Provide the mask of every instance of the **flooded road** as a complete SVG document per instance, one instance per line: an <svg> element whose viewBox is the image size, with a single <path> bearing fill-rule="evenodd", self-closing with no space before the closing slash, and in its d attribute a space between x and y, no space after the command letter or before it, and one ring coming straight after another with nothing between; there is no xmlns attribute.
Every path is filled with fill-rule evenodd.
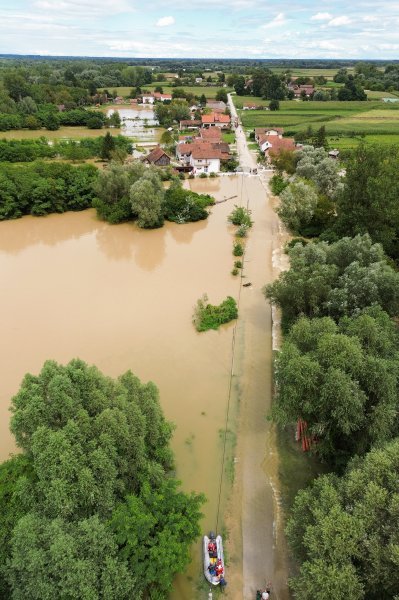
<svg viewBox="0 0 399 600"><path fill-rule="evenodd" d="M273 241L277 220L259 179L239 176L187 181L195 191L211 193L217 199L238 197L214 206L209 220L185 225L167 223L163 229L148 231L140 230L133 224L111 226L97 220L93 210L36 218L31 217L0 223L0 309L3 316L0 350L0 453L3 460L16 449L8 427L8 405L26 372L37 373L45 360L50 358L65 363L78 356L114 377L130 369L144 381L153 380L159 388L162 407L167 418L176 424L173 442L178 474L186 490L204 491L208 500L204 508L203 531L215 528L219 496L222 443L231 373L234 324L229 324L217 332L196 333L191 321L196 300L206 291L211 303L218 303L228 295L238 298L241 289L240 314L236 332L233 391L230 419L234 421L235 405L239 400L243 417L237 449L238 467L233 498L228 508L232 525L229 553L231 557L233 579L225 597L252 599L252 587L242 587L241 568L240 522L251 531L254 525L250 518L254 502L260 503L264 522L257 528L260 546L267 545L267 556L260 552L255 558L261 576L281 570L279 599L285 599L284 549L276 540L276 510L277 462L273 437L265 418L271 402L271 327L270 310L261 293L261 287L274 278L272 266ZM234 204L249 201L255 223L247 243L245 274L253 287L242 289L240 280L230 274L235 259L232 255L233 228L226 223ZM185 575L177 578L172 596L173 600L207 599L207 589L202 582L200 549L198 544L193 550L193 562ZM259 466L263 496L251 497L251 480L246 479L246 460ZM253 418L257 424L253 432Z"/></svg>

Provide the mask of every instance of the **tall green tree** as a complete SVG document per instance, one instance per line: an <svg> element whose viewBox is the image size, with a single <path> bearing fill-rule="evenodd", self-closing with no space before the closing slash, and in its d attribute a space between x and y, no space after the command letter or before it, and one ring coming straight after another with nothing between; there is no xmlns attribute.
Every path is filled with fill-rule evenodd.
<svg viewBox="0 0 399 600"><path fill-rule="evenodd" d="M100 157L104 160L110 160L112 156L112 154L115 149L115 143L112 135L108 132L107 132L102 141L100 153Z"/></svg>
<svg viewBox="0 0 399 600"><path fill-rule="evenodd" d="M386 146L361 144L354 151L349 158L346 168L345 187L337 202L337 219L335 229L339 235L354 235L367 232L373 241L381 243L388 255L399 260L399 205L397 199L399 195L399 181L397 175L397 166L399 159L399 148L395 146Z"/></svg>
<svg viewBox="0 0 399 600"><path fill-rule="evenodd" d="M64 367L48 360L38 376L26 375L19 391L12 401L11 429L23 454L0 466L0 539L3 543L1 549L0 590L4 598L48 600L53 598L116 599L165 597L174 576L188 564L190 543L199 535L200 508L204 500L203 495L188 495L178 490L178 482L171 477L173 458L169 444L173 427L165 420L159 404L158 391L153 383L143 384L129 371L114 381L76 358Z"/></svg>
<svg viewBox="0 0 399 600"><path fill-rule="evenodd" d="M314 451L330 463L339 467L346 463L355 454L362 455L375 444L381 445L399 434L398 409L399 375L398 360L399 341L395 326L387 314L376 306L355 317L343 319L338 326L331 318L315 319L300 318L292 327L276 360L277 397L274 407L274 415L277 421L284 425L303 419L308 423L308 435L314 439Z"/></svg>
<svg viewBox="0 0 399 600"><path fill-rule="evenodd" d="M363 458L355 460L341 479L331 475L318 478L311 487L300 492L296 498L287 529L288 541L301 564L298 575L291 580L291 585L296 597L306 600L330 600L331 596L338 600L366 600L388 600L399 597L398 559L399 543L398 537L399 473L399 442L397 438L384 447L374 449Z"/></svg>
<svg viewBox="0 0 399 600"><path fill-rule="evenodd" d="M276 281L265 288L266 297L283 309L283 326L285 330L302 314L310 317L321 316L331 316L335 319L348 315L353 315L359 310L375 304L380 306L393 317L399 314L399 274L388 264L381 245L373 243L368 235L344 238L332 244L322 243L310 243L305 246L297 244L289 250L290 262L290 269L282 273Z"/></svg>
<svg viewBox="0 0 399 600"><path fill-rule="evenodd" d="M132 210L137 217L137 222L140 228L152 228L161 227L164 221L163 210L164 195L165 195L160 177L156 173L150 172L146 172L140 180L133 184L130 190L130 198Z"/></svg>

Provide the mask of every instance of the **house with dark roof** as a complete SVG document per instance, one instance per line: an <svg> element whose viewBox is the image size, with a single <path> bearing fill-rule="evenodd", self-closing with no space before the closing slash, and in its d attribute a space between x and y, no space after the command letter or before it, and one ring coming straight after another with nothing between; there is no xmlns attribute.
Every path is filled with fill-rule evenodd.
<svg viewBox="0 0 399 600"><path fill-rule="evenodd" d="M189 119L187 120L182 120L179 122L179 126L180 130L189 129L197 129L201 127L202 123L202 121L193 119Z"/></svg>
<svg viewBox="0 0 399 600"><path fill-rule="evenodd" d="M313 95L315 91L315 89L313 85L299 85L294 83L290 83L288 86L289 90L293 91L296 98L299 98L303 96L309 97Z"/></svg>
<svg viewBox="0 0 399 600"><path fill-rule="evenodd" d="M148 164L158 166L167 166L170 164L171 160L164 150L159 146L155 147L148 155L142 158L142 161Z"/></svg>

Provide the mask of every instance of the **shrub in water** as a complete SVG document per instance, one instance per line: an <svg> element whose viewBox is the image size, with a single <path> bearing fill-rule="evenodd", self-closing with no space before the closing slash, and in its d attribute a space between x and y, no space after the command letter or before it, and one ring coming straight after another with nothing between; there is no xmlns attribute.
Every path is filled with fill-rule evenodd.
<svg viewBox="0 0 399 600"><path fill-rule="evenodd" d="M246 225L247 227L251 227L253 223L250 217L251 213L248 209L236 205L233 211L228 217L228 221L237 226Z"/></svg>
<svg viewBox="0 0 399 600"><path fill-rule="evenodd" d="M240 238L243 238L247 236L248 228L248 226L244 224L243 223L237 230L235 235Z"/></svg>
<svg viewBox="0 0 399 600"><path fill-rule="evenodd" d="M239 272L238 268L233 268L231 272L231 273L233 276L237 276Z"/></svg>
<svg viewBox="0 0 399 600"><path fill-rule="evenodd" d="M236 256L242 256L244 253L244 249L241 243L239 242L235 242L233 246L233 255Z"/></svg>
<svg viewBox="0 0 399 600"><path fill-rule="evenodd" d="M196 329L200 332L212 329L217 330L221 325L237 318L238 314L237 304L234 298L229 296L219 305L212 305L208 303L208 298L205 293L198 301L195 310L193 320Z"/></svg>
<svg viewBox="0 0 399 600"><path fill-rule="evenodd" d="M242 261L239 260L234 262L234 267L238 269L241 269L242 267Z"/></svg>

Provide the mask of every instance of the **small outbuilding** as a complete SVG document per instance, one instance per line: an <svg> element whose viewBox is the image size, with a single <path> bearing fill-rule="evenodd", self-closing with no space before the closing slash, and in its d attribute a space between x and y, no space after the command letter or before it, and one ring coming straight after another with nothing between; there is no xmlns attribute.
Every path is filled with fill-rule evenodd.
<svg viewBox="0 0 399 600"><path fill-rule="evenodd" d="M155 149L150 152L147 156L143 157L142 161L150 165L161 166L167 166L170 164L171 160L164 150L158 145Z"/></svg>

